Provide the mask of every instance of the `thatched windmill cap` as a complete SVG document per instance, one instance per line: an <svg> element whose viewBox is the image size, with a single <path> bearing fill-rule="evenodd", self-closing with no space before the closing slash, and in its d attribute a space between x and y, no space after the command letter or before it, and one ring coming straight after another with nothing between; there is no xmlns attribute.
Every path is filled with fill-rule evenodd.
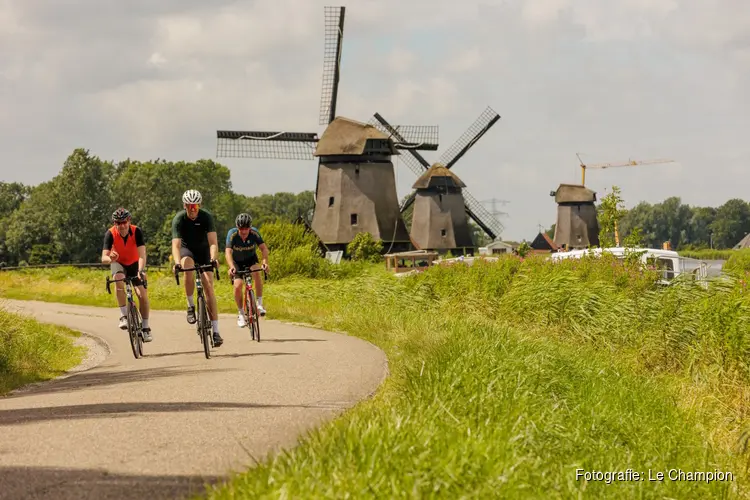
<svg viewBox="0 0 750 500"><path fill-rule="evenodd" d="M555 203L592 203L596 201L596 193L582 185L574 184L560 184L557 190L550 193L551 195L555 196Z"/></svg>
<svg viewBox="0 0 750 500"><path fill-rule="evenodd" d="M376 139L389 140L389 136L385 134L372 125L360 122L344 117L336 117L328 126L318 142L314 156L343 155L359 155L363 154L367 140L372 139ZM390 140L391 145L392 154L398 154L398 153Z"/></svg>
<svg viewBox="0 0 750 500"><path fill-rule="evenodd" d="M444 186L461 188L465 188L466 186L460 178L441 163L435 163L419 177L412 187L414 189L427 189L436 186Z"/></svg>

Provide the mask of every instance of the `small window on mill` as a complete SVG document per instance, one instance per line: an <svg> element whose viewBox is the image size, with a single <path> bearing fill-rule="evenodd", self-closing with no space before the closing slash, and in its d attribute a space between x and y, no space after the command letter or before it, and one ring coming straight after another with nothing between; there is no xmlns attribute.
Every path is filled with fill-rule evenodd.
<svg viewBox="0 0 750 500"><path fill-rule="evenodd" d="M354 213L350 215L351 221L351 225L357 225L358 221L358 217L356 213Z"/></svg>
<svg viewBox="0 0 750 500"><path fill-rule="evenodd" d="M448 234L447 233L446 229L441 229L441 236L444 237Z"/></svg>
<svg viewBox="0 0 750 500"><path fill-rule="evenodd" d="M328 207L332 207L334 204L334 198L333 196L329 197L328 206Z"/></svg>

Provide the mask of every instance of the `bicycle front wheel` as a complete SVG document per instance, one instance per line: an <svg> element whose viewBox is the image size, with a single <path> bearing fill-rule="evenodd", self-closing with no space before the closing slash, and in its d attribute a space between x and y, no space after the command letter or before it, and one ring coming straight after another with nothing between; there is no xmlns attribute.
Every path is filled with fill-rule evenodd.
<svg viewBox="0 0 750 500"><path fill-rule="evenodd" d="M211 327L208 318L205 299L202 294L198 296L198 314L199 328L204 349L205 358L209 359L212 339L211 336Z"/></svg>
<svg viewBox="0 0 750 500"><path fill-rule="evenodd" d="M142 344L139 335L139 330L138 313L134 303L130 302L128 309L128 313L127 317L129 337L132 352L135 358L138 359L142 357Z"/></svg>
<svg viewBox="0 0 750 500"><path fill-rule="evenodd" d="M253 331L252 336L257 342L261 342L260 341L259 315L257 307L257 303L253 289L250 291L251 305L251 311L252 323L251 327Z"/></svg>

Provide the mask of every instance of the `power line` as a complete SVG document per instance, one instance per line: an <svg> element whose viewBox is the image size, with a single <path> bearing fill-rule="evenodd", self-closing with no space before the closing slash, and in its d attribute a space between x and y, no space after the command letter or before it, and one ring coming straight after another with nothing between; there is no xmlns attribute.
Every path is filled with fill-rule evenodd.
<svg viewBox="0 0 750 500"><path fill-rule="evenodd" d="M481 201L481 203L490 203L491 205L490 213L496 218L500 215L509 215L505 212L501 211L497 209L497 204L499 203L503 205L510 203L510 201L496 198L492 198L490 199Z"/></svg>

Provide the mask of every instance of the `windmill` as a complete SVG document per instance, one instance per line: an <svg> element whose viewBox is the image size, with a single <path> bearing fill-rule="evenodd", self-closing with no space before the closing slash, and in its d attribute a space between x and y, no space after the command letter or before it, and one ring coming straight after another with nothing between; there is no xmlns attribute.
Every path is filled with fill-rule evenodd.
<svg viewBox="0 0 750 500"><path fill-rule="evenodd" d="M449 250L461 253L464 248L474 248L467 217L473 219L493 240L500 236L504 226L478 201L465 189L466 185L450 170L456 163L501 117L488 106L479 117L467 130L440 158L437 162L431 165L414 149L410 149L409 154L403 155L404 162L419 177L413 186L414 190L401 206L402 213L414 203L411 228L411 236L413 243L421 249L438 250ZM390 134L398 141L405 140L398 129L390 125L380 114L376 112L377 127Z"/></svg>
<svg viewBox="0 0 750 500"><path fill-rule="evenodd" d="M327 127L320 137L314 132L254 131L217 131L217 157L239 157L308 160L319 159L315 195L315 206L311 226L325 246L331 251L344 250L357 233L368 232L376 239L382 240L385 248L392 248L396 251L409 249L411 242L399 209L392 156L402 149L417 150L437 150L438 126L401 126L401 139L397 143L374 126L336 115L345 11L345 7L325 7L325 38L323 75L319 123Z"/></svg>
<svg viewBox="0 0 750 500"><path fill-rule="evenodd" d="M572 249L588 248L590 246L599 246L599 230L597 212L595 205L596 193L585 187L585 173L587 169L601 169L673 162L673 160L660 159L644 161L637 161L631 160L620 163L605 163L590 165L585 165L577 152L577 155L581 168L581 185L571 184L561 184L556 191L550 192L550 196L554 196L558 206L555 230L554 243L561 247ZM619 237L615 222L615 241L619 246Z"/></svg>
<svg viewBox="0 0 750 500"><path fill-rule="evenodd" d="M599 245L599 230L596 206L595 207L596 193L582 185L568 184L560 184L557 190L550 192L550 196L554 196L558 207L553 241L559 248L574 249L582 249Z"/></svg>

